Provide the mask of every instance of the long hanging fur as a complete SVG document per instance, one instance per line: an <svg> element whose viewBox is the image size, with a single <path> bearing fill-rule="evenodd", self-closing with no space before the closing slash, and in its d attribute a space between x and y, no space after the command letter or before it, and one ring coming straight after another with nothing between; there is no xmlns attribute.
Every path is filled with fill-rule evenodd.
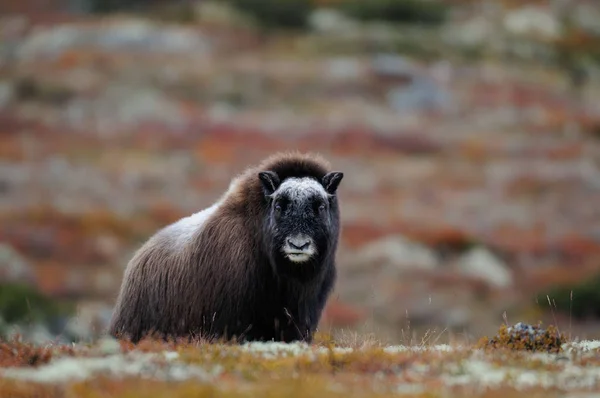
<svg viewBox="0 0 600 398"><path fill-rule="evenodd" d="M287 265L275 264L265 232L269 206L263 184L258 176L263 171L274 171L281 182L291 177L311 177L321 182L325 180L335 194L342 172L334 179L325 176L330 172L330 165L321 156L292 152L273 155L233 179L227 192L212 206L163 228L150 238L134 255L126 267L109 329L112 336L137 342L150 332L166 337L188 337L219 338L244 340L311 341L325 305L336 279L335 257L340 231L340 216L337 195L330 195L331 222L325 252L320 254L318 262L293 275L282 274L277 270Z"/></svg>

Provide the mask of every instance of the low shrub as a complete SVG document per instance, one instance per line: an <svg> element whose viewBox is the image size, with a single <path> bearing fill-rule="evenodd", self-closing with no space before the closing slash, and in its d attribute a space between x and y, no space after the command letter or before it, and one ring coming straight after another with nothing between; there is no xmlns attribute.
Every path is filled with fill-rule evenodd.
<svg viewBox="0 0 600 398"><path fill-rule="evenodd" d="M309 0L221 0L246 14L254 19L263 28L273 28L302 29L307 26L308 18L314 7L313 1Z"/></svg>
<svg viewBox="0 0 600 398"><path fill-rule="evenodd" d="M364 21L378 20L382 21L427 24L439 24L445 20L448 8L444 3L438 0L368 0L341 0L326 2L320 2L315 0L221 0L250 16L263 28L281 28L302 29L306 27L311 13L319 7L323 6L340 11L350 17Z"/></svg>
<svg viewBox="0 0 600 398"><path fill-rule="evenodd" d="M41 323L48 324L57 318L63 316L67 316L72 313L73 309L71 305L52 300L32 287L27 285L12 283L0 283L0 318L6 326L13 324L20 324ZM0 336L3 336L6 332L0 324Z"/></svg>
<svg viewBox="0 0 600 398"><path fill-rule="evenodd" d="M36 366L48 363L52 357L52 353L50 349L45 347L40 347L28 342L23 342L17 339L14 339L6 342L0 341L0 367L9 367Z"/></svg>
<svg viewBox="0 0 600 398"><path fill-rule="evenodd" d="M357 19L366 21L375 20L394 22L429 24L437 25L443 22L446 18L448 7L445 3L435 0L370 0L366 1L362 0L344 0L339 3L338 7L347 15Z"/></svg>
<svg viewBox="0 0 600 398"><path fill-rule="evenodd" d="M586 280L578 283L556 286L543 293L543 297L549 296L555 310L572 315L574 319L596 318L600 318L600 273Z"/></svg>
<svg viewBox="0 0 600 398"><path fill-rule="evenodd" d="M151 7L162 6L169 3L180 3L183 1L150 0L152 1L142 0L90 0L88 4L89 12L102 14L107 13L127 11L143 11Z"/></svg>

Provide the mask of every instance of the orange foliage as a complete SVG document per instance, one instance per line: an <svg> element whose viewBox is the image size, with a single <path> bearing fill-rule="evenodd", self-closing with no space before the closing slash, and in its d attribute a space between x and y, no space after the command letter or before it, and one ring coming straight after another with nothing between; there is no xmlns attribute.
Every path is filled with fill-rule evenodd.
<svg viewBox="0 0 600 398"><path fill-rule="evenodd" d="M527 270L520 278L520 283L529 290L543 291L554 286L575 284L590 278L595 275L598 271L597 267L569 267L562 265L554 265L556 266L536 267Z"/></svg>
<svg viewBox="0 0 600 398"><path fill-rule="evenodd" d="M573 232L562 238L559 245L563 252L580 256L600 255L600 245L598 241L581 235L575 232Z"/></svg>
<svg viewBox="0 0 600 398"><path fill-rule="evenodd" d="M176 208L172 205L168 203L162 202L152 204L148 210L150 216L157 224L162 225L166 225L175 221L186 215L181 211Z"/></svg>
<svg viewBox="0 0 600 398"><path fill-rule="evenodd" d="M236 147L232 145L228 145L215 138L206 139L196 146L195 153L201 160L210 163L233 163L236 157Z"/></svg>
<svg viewBox="0 0 600 398"><path fill-rule="evenodd" d="M465 232L453 227L439 224L434 226L421 226L396 223L392 226L388 226L384 227L365 223L354 223L352 224L344 225L341 238L345 244L356 247L360 246L388 235L397 234L402 234L411 239L432 246L446 246L458 248L462 248L467 246L472 242L472 238Z"/></svg>
<svg viewBox="0 0 600 398"><path fill-rule="evenodd" d="M2 342L0 339L0 367L9 367L36 366L47 363L51 360L52 354L50 349L38 347L28 343L21 342L16 340L8 342Z"/></svg>
<svg viewBox="0 0 600 398"><path fill-rule="evenodd" d="M465 232L451 226L446 226L439 224L432 228L412 228L405 234L410 238L428 245L435 246L465 247L472 241L471 237Z"/></svg>
<svg viewBox="0 0 600 398"><path fill-rule="evenodd" d="M36 281L36 285L41 293L51 296L61 296L65 291L70 289L69 274L73 271L73 267L69 267L62 262L56 262L46 261L41 264L37 264L35 267Z"/></svg>
<svg viewBox="0 0 600 398"><path fill-rule="evenodd" d="M496 247L509 251L535 253L542 252L547 248L547 240L545 228L542 226L526 229L519 228L511 225L502 225L492 232L491 240Z"/></svg>
<svg viewBox="0 0 600 398"><path fill-rule="evenodd" d="M360 224L355 224L344 225L341 235L341 239L347 246L356 247L362 245L382 237L389 233L391 231L369 224Z"/></svg>
<svg viewBox="0 0 600 398"><path fill-rule="evenodd" d="M365 319L365 311L338 301L330 301L326 306L320 323L332 327L344 327L353 326Z"/></svg>
<svg viewBox="0 0 600 398"><path fill-rule="evenodd" d="M577 143L569 145L565 144L558 147L549 149L546 154L549 160L569 160L579 158L583 155L583 144Z"/></svg>
<svg viewBox="0 0 600 398"><path fill-rule="evenodd" d="M67 50L60 55L56 61L58 67L66 69L74 68L81 64L85 63L86 60L84 55L86 55L81 51L71 50Z"/></svg>
<svg viewBox="0 0 600 398"><path fill-rule="evenodd" d="M4 134L0 131L0 159L7 161L20 161L24 160L25 155L23 150L23 146L21 141L18 136L14 135Z"/></svg>
<svg viewBox="0 0 600 398"><path fill-rule="evenodd" d="M475 162L481 162L488 158L490 154L491 150L489 147L490 144L484 141L480 140L468 140L459 146L462 154L468 159Z"/></svg>

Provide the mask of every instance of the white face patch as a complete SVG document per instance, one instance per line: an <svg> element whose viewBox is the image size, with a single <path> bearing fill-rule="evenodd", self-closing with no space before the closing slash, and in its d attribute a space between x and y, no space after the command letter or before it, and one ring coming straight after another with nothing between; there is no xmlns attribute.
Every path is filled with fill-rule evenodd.
<svg viewBox="0 0 600 398"><path fill-rule="evenodd" d="M307 177L300 178L292 177L283 181L278 188L272 195L273 199L283 196L287 197L293 203L300 206L312 197L317 196L327 200L329 196L322 185L315 179ZM314 241L309 236L302 234L287 237L281 250L290 261L297 263L307 262L317 251Z"/></svg>
<svg viewBox="0 0 600 398"><path fill-rule="evenodd" d="M328 194L319 182L312 178L305 177L301 178L294 177L284 180L276 191L272 195L274 199L280 195L284 194L292 201L296 203L302 202L315 195L318 195L327 200Z"/></svg>

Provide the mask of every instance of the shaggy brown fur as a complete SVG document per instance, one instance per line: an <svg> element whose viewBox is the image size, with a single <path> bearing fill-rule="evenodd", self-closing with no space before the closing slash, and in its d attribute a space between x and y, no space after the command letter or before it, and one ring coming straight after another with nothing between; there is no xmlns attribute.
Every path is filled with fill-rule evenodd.
<svg viewBox="0 0 600 398"><path fill-rule="evenodd" d="M187 241L181 241L181 229L170 225L157 232L136 253L127 266L109 329L110 334L116 337L126 337L135 342L148 333L157 333L164 337L182 337L195 335L207 338L234 338L252 340L311 340L336 277L335 256L339 235L339 213L337 195L331 196L329 234L325 242L327 250L319 255L319 260L297 271L286 274L277 270L290 268L289 264L274 264L264 232L265 220L269 213L269 203L257 174L268 169L276 173L282 182L289 177L312 177L322 182L331 169L329 163L320 156L293 152L271 156L258 165L248 169L232 181L229 189L221 199L219 207L207 218L201 227L189 232ZM334 194L342 174L331 189Z"/></svg>

